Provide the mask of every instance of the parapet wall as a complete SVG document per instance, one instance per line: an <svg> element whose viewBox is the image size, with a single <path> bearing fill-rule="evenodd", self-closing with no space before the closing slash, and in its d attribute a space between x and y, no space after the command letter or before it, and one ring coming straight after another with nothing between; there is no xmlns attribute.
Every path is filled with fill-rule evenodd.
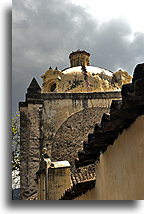
<svg viewBox="0 0 144 214"><path fill-rule="evenodd" d="M111 105L110 110L110 115L104 113L100 124L96 124L95 128L93 133L89 135L88 142L84 147L84 151L78 153L79 158L76 162L77 166L87 165L91 162L97 162L96 167L96 174L97 180L95 189L79 198L79 200L93 199L94 200L138 200L143 199L144 192L143 183L144 178L143 173L144 168L142 164L144 160L143 154L144 146L144 95L144 64L140 64L135 67L132 83L128 84L122 86L122 100L118 101L114 100Z"/></svg>
<svg viewBox="0 0 144 214"><path fill-rule="evenodd" d="M144 175L143 170L144 172L144 157L143 153L144 149L144 136L143 132L144 128L144 115L138 117L134 123L127 129L122 132L115 141L113 146L108 147L107 151L100 155L100 161L96 165L96 187L90 191L79 197L75 199L77 200L144 200L144 184L143 186Z"/></svg>
<svg viewBox="0 0 144 214"><path fill-rule="evenodd" d="M45 146L47 149L47 153L53 161L58 160L64 160L66 155L71 157L69 161L74 160L76 154L82 147L82 141L86 138L88 133L92 131L95 123L98 122L105 110L108 112L112 100L117 99L121 99L121 93L117 91L113 92L105 92L83 93L43 93L35 92L32 87L32 91L28 92L26 95L26 102L20 102L21 124L21 191L21 195L23 200L37 190L34 179L34 176L39 166L39 159L43 149ZM70 131L68 135L66 140L64 136L59 135L60 131L63 132L68 129L62 128L65 127L71 129L80 129L82 126L86 131L83 132L84 134L81 133L79 138L75 134ZM67 150L65 146L65 142L67 139L67 147L69 147L69 152L67 155ZM55 138L59 136L61 139L60 144L54 144L59 142ZM74 144L70 144L71 141Z"/></svg>

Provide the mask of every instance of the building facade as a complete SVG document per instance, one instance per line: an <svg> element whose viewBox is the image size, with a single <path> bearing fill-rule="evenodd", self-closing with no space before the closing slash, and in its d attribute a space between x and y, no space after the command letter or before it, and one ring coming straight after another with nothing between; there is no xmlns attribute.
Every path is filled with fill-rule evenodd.
<svg viewBox="0 0 144 214"><path fill-rule="evenodd" d="M105 112L109 112L112 100L121 100L121 94L120 89L123 83L127 83L131 81L131 77L126 71L118 71L114 73L108 70L97 67L90 66L90 54L84 51L79 50L70 54L70 67L61 71L56 68L55 71L51 68L42 75L43 83L42 88L41 88L34 77L27 90L26 98L24 102L20 102L19 107L20 111L21 151L20 177L21 193L21 198L25 199L31 195L36 191L37 187L35 180L36 178L36 173L39 169L39 163L44 152L46 156L50 157L52 161L69 161L72 172L75 168L74 160L77 158L78 151L82 149L89 133L93 132L93 128L96 122L100 122L101 117Z"/></svg>

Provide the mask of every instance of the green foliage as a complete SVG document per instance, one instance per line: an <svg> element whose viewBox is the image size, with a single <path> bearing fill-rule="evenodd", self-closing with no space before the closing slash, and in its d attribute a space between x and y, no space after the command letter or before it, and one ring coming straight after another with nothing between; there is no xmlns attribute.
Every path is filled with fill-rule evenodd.
<svg viewBox="0 0 144 214"><path fill-rule="evenodd" d="M14 170L18 170L19 172L20 164L20 118L19 111L18 113L17 111L15 116L13 116L12 121L12 171Z"/></svg>

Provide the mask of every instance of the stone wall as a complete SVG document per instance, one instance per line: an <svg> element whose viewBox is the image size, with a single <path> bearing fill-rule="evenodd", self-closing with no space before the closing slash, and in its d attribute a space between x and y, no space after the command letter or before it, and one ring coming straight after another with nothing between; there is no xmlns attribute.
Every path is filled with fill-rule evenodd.
<svg viewBox="0 0 144 214"><path fill-rule="evenodd" d="M38 104L32 105L34 104L28 104L27 106L23 105L21 105L20 110L20 134L21 132L20 139L20 151L21 155L20 164L20 179L21 195L21 199L25 199L35 191L36 191L36 184L34 180L36 176L36 173L38 169L39 165L40 152L41 140L40 125L41 127L41 111L42 105Z"/></svg>
<svg viewBox="0 0 144 214"><path fill-rule="evenodd" d="M42 156L42 159L40 161L40 167L38 172L37 173L37 200L59 200L61 196L67 190L71 188L72 183L70 171L70 165L68 161L50 162L52 161L48 158L44 159Z"/></svg>
<svg viewBox="0 0 144 214"><path fill-rule="evenodd" d="M51 158L51 149L53 144L56 151L52 155L53 160L57 160L58 152L61 158L63 154L63 159L67 158L67 151L62 149L65 147L65 140L61 139L60 143L63 147L59 150L55 144L56 138L60 139L60 130L65 131L63 128L67 122L74 125L74 120L77 125L72 128L80 130L81 125L84 131L84 135L80 134L79 143L77 140L77 135L78 133L71 135L71 132L67 133L68 141L74 141L72 147L72 155L70 160L76 155L78 150L81 149L82 144L81 141L83 141L91 130L94 122L96 123L98 119L102 113L104 109L108 110L110 106L113 99L121 99L121 95L120 92L110 92L88 93L40 93L40 90L37 84L34 80L28 89L28 93L26 95L26 101L20 103L21 131L21 167L20 171L21 183L21 195L22 199L26 199L29 196L36 191L36 185L34 180L36 171L38 171L39 167L39 160L44 147L48 148L47 149L47 153ZM86 121L87 119L90 121L84 124L83 119ZM73 145L76 145L76 149L73 149ZM97 110L96 114L93 110ZM83 125L79 123L80 120ZM70 148L69 153L70 155Z"/></svg>
<svg viewBox="0 0 144 214"><path fill-rule="evenodd" d="M111 104L112 99L121 99L120 92L100 92L98 93L74 93L70 94L62 93L51 93L43 95L45 98L43 104L42 119L43 145L47 148L47 152L53 161L58 160L66 160L70 161L71 165L73 165L75 156L76 158L77 151L81 149L83 144L82 142L87 138L87 134L92 131L95 123L99 122L100 118L104 111L108 112Z"/></svg>
<svg viewBox="0 0 144 214"><path fill-rule="evenodd" d="M138 117L134 123L127 129L122 132L115 141L113 146L109 146L106 152L100 155L100 160L96 166L96 176L97 178L96 183L96 187L90 191L80 197L76 198L76 200L144 200L144 184L143 186L144 175L143 170L144 172L144 157L143 153L144 149L144 136L143 132L144 128L144 115Z"/></svg>
<svg viewBox="0 0 144 214"><path fill-rule="evenodd" d="M48 174L49 175L48 182L49 186L48 187L48 200L59 200L59 199L66 189L70 188L71 186L70 168L71 167L64 167L66 168L62 167L64 168L50 168Z"/></svg>
<svg viewBox="0 0 144 214"><path fill-rule="evenodd" d="M79 112L74 114L67 119L60 127L57 131L55 135L54 141L52 145L52 149L51 154L52 159L57 161L62 160L66 160L70 162L71 167L75 166L74 165L74 161L77 157L77 155L78 151L83 149L83 141L87 141L87 136L89 132L93 132L94 126L96 122L100 122L102 116L104 112L108 112L110 110L106 107L95 107L91 108L86 108Z"/></svg>

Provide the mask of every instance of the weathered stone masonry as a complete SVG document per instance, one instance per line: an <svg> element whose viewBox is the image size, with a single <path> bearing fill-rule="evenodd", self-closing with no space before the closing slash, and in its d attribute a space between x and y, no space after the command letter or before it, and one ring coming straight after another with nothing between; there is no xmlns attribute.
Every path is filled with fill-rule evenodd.
<svg viewBox="0 0 144 214"><path fill-rule="evenodd" d="M34 104L28 104L27 107L22 106L20 107L21 127L21 162L20 166L21 168L20 172L21 180L21 192L23 196L23 197L27 197L27 195L31 194L36 187L34 180L36 171L39 166L40 149L41 143L41 139L40 128L41 118L40 113L41 115L41 109L42 105L38 104L32 105Z"/></svg>
<svg viewBox="0 0 144 214"><path fill-rule="evenodd" d="M52 148L55 152L58 149L58 152L60 156L61 159L62 155L64 159L65 156L62 154L61 156L60 153L61 151L56 146L53 147L56 141L56 136L58 136L58 131L62 128L63 124L71 118L76 114L85 110L84 114L85 113L87 116L91 108L97 108L101 114L99 115L99 119L100 118L103 111L102 107L108 110L110 105L113 98L119 98L121 97L119 92L105 93L100 92L102 93L54 93L40 94L42 95L40 96L44 98L43 107L43 111L42 115L43 121L43 143L46 148L47 148L48 154L50 156L55 160L61 160L57 159L57 155L52 151ZM77 114L77 117L75 117L75 123L79 123L78 122L80 119ZM92 119L93 115L91 113L90 118L85 119L93 120ZM70 138L71 136L71 131L69 134ZM51 151L54 154L51 156ZM63 144L65 141L65 139L63 139ZM85 124L85 127L87 127L87 124ZM87 133L91 130L86 130L88 131ZM79 144L81 143L80 139ZM79 124L80 128L81 124ZM77 138L75 135L75 139ZM97 112L94 113L97 114Z"/></svg>
<svg viewBox="0 0 144 214"><path fill-rule="evenodd" d="M120 92L111 92L77 93L41 93L41 89L34 79L27 90L26 101L19 104L21 120L21 171L20 169L21 177L21 195L22 199L24 199L36 191L36 185L34 180L36 171L38 171L39 165L39 159L42 152L42 148L46 146L48 155L54 160L58 160L57 155L59 152L59 158L63 157L63 160L67 158L70 154L70 160L74 159L77 151L83 147L82 141L86 138L87 133L91 132L92 126L87 128L87 124L84 125L87 131L79 143L75 140L77 136L71 140L71 132L68 137L70 141L74 140L74 144L78 144L76 151L72 144L73 150L67 151L69 152L63 150L64 147L61 149L53 143L56 141L55 136L64 123L71 117L75 114L83 111L88 112L88 117L92 117L87 119L92 120L93 114L89 114L92 108L96 108L100 111L98 119L100 118L104 110L109 110L109 108L113 99L121 99L121 95ZM76 116L77 120L75 122L77 123L79 119ZM51 150L53 145L54 152ZM63 145L65 141L63 138ZM61 143L62 145L62 138Z"/></svg>
<svg viewBox="0 0 144 214"><path fill-rule="evenodd" d="M27 88L26 102L23 102L19 103L20 117L20 151L21 155L20 166L20 178L21 194L21 198L26 200L27 196L28 196L32 194L36 188L36 184L34 181L38 167L39 167L39 159L42 145L41 140L42 140L41 131L41 125L42 105L42 101L28 102L27 99L28 94L33 94L37 95L40 94L41 90L35 79L33 79L33 80L28 89Z"/></svg>

